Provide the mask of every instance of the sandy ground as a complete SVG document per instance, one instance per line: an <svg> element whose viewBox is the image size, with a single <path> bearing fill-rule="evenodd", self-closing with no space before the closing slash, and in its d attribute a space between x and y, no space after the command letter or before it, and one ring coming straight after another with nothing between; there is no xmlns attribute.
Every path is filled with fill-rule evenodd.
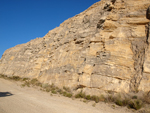
<svg viewBox="0 0 150 113"><path fill-rule="evenodd" d="M11 81L0 78L0 113L130 113L135 112L127 109L128 108L123 107L119 107L115 105L113 108L111 104L102 103L99 103L94 106L91 106L95 103L93 102L91 102L85 103L79 99L73 99L57 95L55 95L51 96L50 93L40 91L40 90L34 88L28 87L24 87L22 88L18 82Z"/></svg>

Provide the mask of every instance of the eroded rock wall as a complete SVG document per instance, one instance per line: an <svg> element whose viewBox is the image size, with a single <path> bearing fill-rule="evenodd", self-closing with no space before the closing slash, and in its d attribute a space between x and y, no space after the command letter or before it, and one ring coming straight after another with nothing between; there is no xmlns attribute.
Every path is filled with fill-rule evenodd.
<svg viewBox="0 0 150 113"><path fill-rule="evenodd" d="M143 67L143 74L142 72L143 76L140 82L139 89L139 90L146 91L150 91L150 44L149 46L150 42L150 22L146 25L146 31L147 43L147 47L145 49L145 55ZM150 5L149 8L147 10L146 15L147 19L149 19L150 20Z"/></svg>
<svg viewBox="0 0 150 113"><path fill-rule="evenodd" d="M100 2L96 3L89 8L83 12L69 19L64 22L58 27L50 31L42 38L38 38L29 42L25 44L18 45L5 51L1 60L0 61L0 73L10 76L18 76L25 77L38 78L41 82L52 83L60 87L66 86L74 89L78 87L84 88L84 91L88 93L92 93L96 94L107 91L121 92L138 91L136 90L150 91L150 70L149 61L150 63L149 55L150 51L149 46L149 34L148 27L149 19L146 18L146 11L150 4L150 0L101 0Z"/></svg>

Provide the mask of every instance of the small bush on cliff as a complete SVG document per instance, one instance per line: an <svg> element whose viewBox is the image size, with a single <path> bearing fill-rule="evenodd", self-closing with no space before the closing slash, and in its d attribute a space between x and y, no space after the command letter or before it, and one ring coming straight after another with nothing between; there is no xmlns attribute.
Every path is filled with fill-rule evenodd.
<svg viewBox="0 0 150 113"><path fill-rule="evenodd" d="M86 97L85 92L84 94L81 90L81 92L75 95L75 98L85 98Z"/></svg>
<svg viewBox="0 0 150 113"><path fill-rule="evenodd" d="M71 93L67 93L66 97L67 97L71 98L72 96L72 94Z"/></svg>
<svg viewBox="0 0 150 113"><path fill-rule="evenodd" d="M52 90L51 93L56 94L58 93L54 90Z"/></svg>
<svg viewBox="0 0 150 113"><path fill-rule="evenodd" d="M91 100L91 96L90 95L86 95L85 99L90 100Z"/></svg>
<svg viewBox="0 0 150 113"><path fill-rule="evenodd" d="M51 88L49 87L45 87L47 88L44 88L46 92L50 92L51 90Z"/></svg>
<svg viewBox="0 0 150 113"><path fill-rule="evenodd" d="M31 80L30 83L34 86L42 86L42 84L35 78Z"/></svg>
<svg viewBox="0 0 150 113"><path fill-rule="evenodd" d="M68 92L71 92L71 89L68 87L63 86L63 89Z"/></svg>
<svg viewBox="0 0 150 113"><path fill-rule="evenodd" d="M47 82L46 84L42 84L42 90L48 92L52 91L51 90L51 88L49 84Z"/></svg>
<svg viewBox="0 0 150 113"><path fill-rule="evenodd" d="M27 86L30 87L30 85L31 85L29 81L25 81L22 85L23 87Z"/></svg>
<svg viewBox="0 0 150 113"><path fill-rule="evenodd" d="M115 98L111 95L110 95L106 97L104 97L105 102L114 102Z"/></svg>
<svg viewBox="0 0 150 113"><path fill-rule="evenodd" d="M18 76L11 76L13 77L8 77L13 80L18 81L23 80Z"/></svg>
<svg viewBox="0 0 150 113"><path fill-rule="evenodd" d="M143 102L142 101L137 99L134 99L130 101L128 105L129 108L134 108L132 109L138 110L143 106Z"/></svg>
<svg viewBox="0 0 150 113"><path fill-rule="evenodd" d="M99 97L94 95L92 97L91 95L91 100L95 101L97 104L99 101Z"/></svg>
<svg viewBox="0 0 150 113"><path fill-rule="evenodd" d="M71 98L72 96L72 94L67 92L63 92L63 96L65 96Z"/></svg>
<svg viewBox="0 0 150 113"><path fill-rule="evenodd" d="M22 81L27 81L31 79L28 78L23 78Z"/></svg>
<svg viewBox="0 0 150 113"><path fill-rule="evenodd" d="M123 99L122 100L121 96L117 97L115 97L113 98L113 102L117 105L121 106L125 106L129 104L128 103L130 99L125 98Z"/></svg>
<svg viewBox="0 0 150 113"><path fill-rule="evenodd" d="M61 89L59 89L57 90L59 94L63 94L63 90Z"/></svg>
<svg viewBox="0 0 150 113"><path fill-rule="evenodd" d="M31 85L34 86L38 86L42 87L42 85L36 78L32 79L31 80L27 78L24 78L21 80L25 82L22 84L23 87L26 86L30 87Z"/></svg>
<svg viewBox="0 0 150 113"><path fill-rule="evenodd" d="M80 92L74 96L76 97L74 98L83 98L87 100L92 100L96 102L97 104L100 100L101 99L97 96L93 95L94 96L87 95L81 91L82 92Z"/></svg>
<svg viewBox="0 0 150 113"><path fill-rule="evenodd" d="M0 78L6 78L8 76L1 74L0 73Z"/></svg>
<svg viewBox="0 0 150 113"><path fill-rule="evenodd" d="M117 105L122 106L123 106L123 101L119 99L118 98L115 102Z"/></svg>

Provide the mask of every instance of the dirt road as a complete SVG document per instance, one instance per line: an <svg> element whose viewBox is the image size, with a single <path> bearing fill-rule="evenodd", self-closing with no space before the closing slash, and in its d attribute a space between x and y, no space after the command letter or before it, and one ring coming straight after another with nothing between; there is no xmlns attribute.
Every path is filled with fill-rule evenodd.
<svg viewBox="0 0 150 113"><path fill-rule="evenodd" d="M102 105L97 105L94 107L90 104L92 103L85 103L78 100L73 100L69 98L61 96L50 96L50 94L45 92L40 91L36 89L32 88L24 87L23 89L21 86L14 82L3 79L0 78L0 113L112 113L112 112L116 113L120 111L112 109L107 105L101 104ZM121 113L127 113L127 111L123 112L120 110Z"/></svg>

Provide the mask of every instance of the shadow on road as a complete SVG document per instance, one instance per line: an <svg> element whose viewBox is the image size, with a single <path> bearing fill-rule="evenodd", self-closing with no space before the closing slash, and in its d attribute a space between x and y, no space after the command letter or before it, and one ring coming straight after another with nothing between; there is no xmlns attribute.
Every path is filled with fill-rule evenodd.
<svg viewBox="0 0 150 113"><path fill-rule="evenodd" d="M12 96L13 94L9 92L0 92L0 97Z"/></svg>

